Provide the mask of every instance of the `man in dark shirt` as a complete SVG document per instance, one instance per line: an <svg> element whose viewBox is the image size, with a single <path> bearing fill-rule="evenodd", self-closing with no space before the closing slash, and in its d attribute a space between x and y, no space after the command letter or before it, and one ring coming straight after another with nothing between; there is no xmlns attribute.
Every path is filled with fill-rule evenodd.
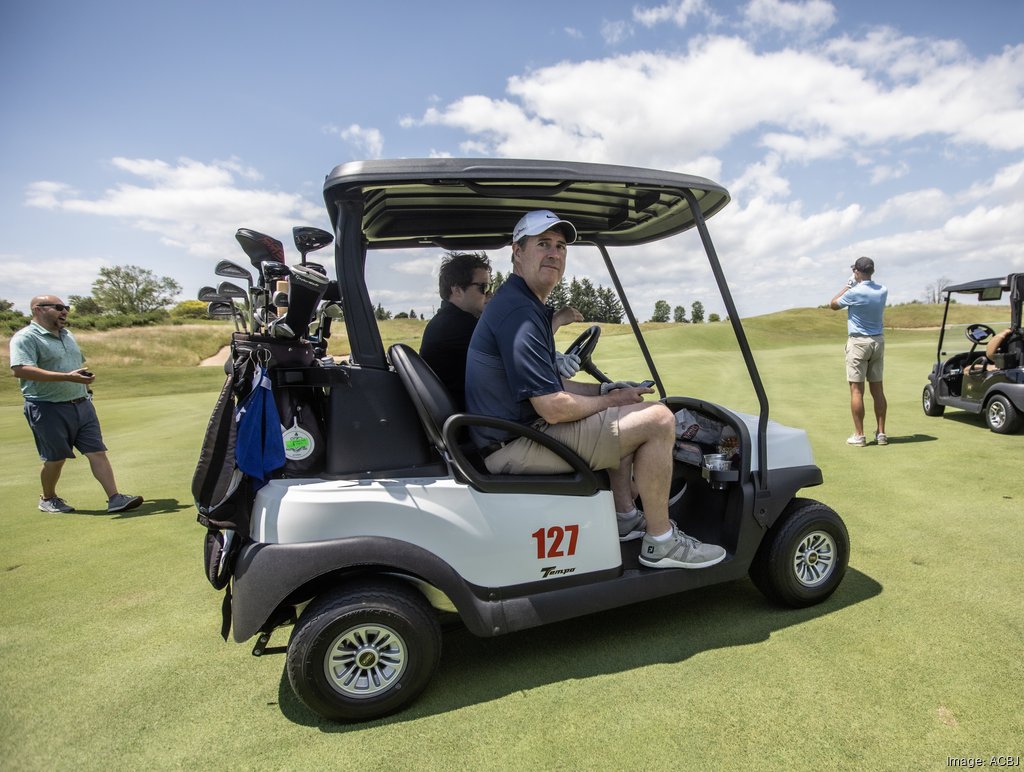
<svg viewBox="0 0 1024 772"><path fill-rule="evenodd" d="M555 344L551 329L552 311L544 302L565 273L567 245L576 240L576 227L546 209L526 213L513 230L512 272L482 314L471 341L467 361L466 399L468 412L505 418L534 426L576 451L594 469L609 469L621 541L643 538L639 560L651 568L699 568L719 564L727 554L720 546L705 544L683 533L669 520L668 503L675 436L675 416L664 404L642 399L653 390L625 382L608 384L580 383L562 378L557 370ZM491 473L557 473L569 470L567 464L545 448L528 439L485 428L470 431ZM634 478L647 513L636 510L631 487Z"/></svg>
<svg viewBox="0 0 1024 772"><path fill-rule="evenodd" d="M491 296L491 268L488 258L484 254L451 252L446 254L442 261L439 276L439 293L442 300L439 310L424 329L419 353L444 384L461 410L465 403L465 385L466 353L478 319Z"/></svg>

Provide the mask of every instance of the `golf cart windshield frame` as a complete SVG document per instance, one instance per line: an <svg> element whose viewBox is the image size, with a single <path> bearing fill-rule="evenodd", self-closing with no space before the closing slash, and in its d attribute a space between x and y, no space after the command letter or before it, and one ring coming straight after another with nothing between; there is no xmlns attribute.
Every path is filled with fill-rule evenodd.
<svg viewBox="0 0 1024 772"><path fill-rule="evenodd" d="M327 176L323 192L335 236L335 259L353 362L364 368L389 368L364 276L368 250L437 247L448 250L496 250L510 245L513 227L525 211L550 208L576 226L579 244L593 244L600 252L646 362L663 398L665 393L652 358L608 252L608 247L630 247L648 243L697 228L760 406L758 441L759 488L767 488L767 426L770 405L705 221L729 203L729 193L718 184L697 176L623 166L555 161L443 158L364 161L339 165Z"/></svg>
<svg viewBox="0 0 1024 772"><path fill-rule="evenodd" d="M976 280L946 287L942 291L946 296L944 311L937 348L936 360L941 363L943 343L946 330L949 309L954 294L971 295L981 302L999 301L1006 292L1010 293L1011 320L1010 325L1012 330L1020 332L1022 327L1022 308L1024 308L1024 274L1008 274L1007 276ZM996 290L999 294L995 295Z"/></svg>

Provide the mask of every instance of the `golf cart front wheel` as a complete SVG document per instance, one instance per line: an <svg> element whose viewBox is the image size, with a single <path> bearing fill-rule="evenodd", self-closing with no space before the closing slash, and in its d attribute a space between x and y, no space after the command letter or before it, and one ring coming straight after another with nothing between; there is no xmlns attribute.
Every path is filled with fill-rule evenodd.
<svg viewBox="0 0 1024 772"><path fill-rule="evenodd" d="M750 568L750 576L755 585L767 598L779 604L799 608L816 604L824 600L834 592L845 574L849 558L849 536L844 523L837 513L822 503L807 499L793 499L775 524L766 535Z"/></svg>
<svg viewBox="0 0 1024 772"><path fill-rule="evenodd" d="M943 415L946 407L937 402L934 388L930 383L924 387L922 395L922 402L923 412L928 416L935 417Z"/></svg>
<svg viewBox="0 0 1024 772"><path fill-rule="evenodd" d="M361 721L387 715L409 704L426 686L438 664L441 646L440 627L431 609L419 591L398 581L368 581L318 598L309 604L296 624L288 646L286 669L289 681L296 695L308 707L325 718L342 721Z"/></svg>
<svg viewBox="0 0 1024 772"><path fill-rule="evenodd" d="M1020 413L1008 398L1000 394L996 394L989 401L985 409L986 424L992 432L1003 434L1011 434L1016 432L1022 424L1022 418Z"/></svg>

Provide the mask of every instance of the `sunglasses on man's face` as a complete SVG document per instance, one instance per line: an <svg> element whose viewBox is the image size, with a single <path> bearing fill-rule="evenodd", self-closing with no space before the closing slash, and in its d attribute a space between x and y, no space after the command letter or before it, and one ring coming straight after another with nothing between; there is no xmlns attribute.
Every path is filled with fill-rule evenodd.
<svg viewBox="0 0 1024 772"><path fill-rule="evenodd" d="M42 304L38 304L37 307L44 308L54 308L60 312L65 311L70 311L71 307L67 305L59 304L53 304L46 303Z"/></svg>
<svg viewBox="0 0 1024 772"><path fill-rule="evenodd" d="M477 287L481 293L485 295L492 294L491 286L489 283L481 282L477 282L475 283L469 283L466 288L473 286Z"/></svg>

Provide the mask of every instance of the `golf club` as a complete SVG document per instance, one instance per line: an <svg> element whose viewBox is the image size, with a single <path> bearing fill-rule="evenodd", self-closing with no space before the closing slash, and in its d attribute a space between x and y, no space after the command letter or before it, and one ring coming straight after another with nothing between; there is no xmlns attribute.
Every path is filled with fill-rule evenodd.
<svg viewBox="0 0 1024 772"><path fill-rule="evenodd" d="M288 327L292 330L306 331L312 319L314 312L328 288L329 281L325 275L301 265L292 268L288 296L288 306L284 319Z"/></svg>
<svg viewBox="0 0 1024 772"><path fill-rule="evenodd" d="M209 302L207 305L207 313L210 318L221 318L230 317L234 322L236 331L239 331L238 315L236 306L230 300L224 299Z"/></svg>
<svg viewBox="0 0 1024 772"><path fill-rule="evenodd" d="M252 275L248 270L234 262L226 259L220 261L215 268L215 274L222 277L242 279L246 280L250 298L249 301L249 327L253 327L252 304L252 297L254 294L254 287Z"/></svg>
<svg viewBox="0 0 1024 772"><path fill-rule="evenodd" d="M241 287L231 282L223 281L218 285L217 292L220 295L231 300L240 300L247 317L251 316L252 310L249 295L247 291ZM243 323L243 330L248 333L248 326Z"/></svg>
<svg viewBox="0 0 1024 772"><path fill-rule="evenodd" d="M309 226L297 226L293 228L293 236L296 247L300 253L302 265L306 265L306 255L311 252L318 250L332 243L333 239L333 235L329 232L321 229Z"/></svg>

